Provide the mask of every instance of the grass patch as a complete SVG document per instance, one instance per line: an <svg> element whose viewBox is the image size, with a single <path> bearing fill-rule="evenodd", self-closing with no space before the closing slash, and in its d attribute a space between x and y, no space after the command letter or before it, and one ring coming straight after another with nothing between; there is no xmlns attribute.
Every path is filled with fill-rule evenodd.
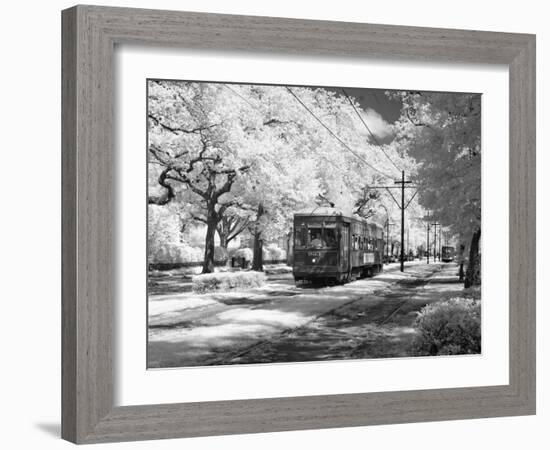
<svg viewBox="0 0 550 450"><path fill-rule="evenodd" d="M266 280L266 275L262 272L249 271L245 272L223 272L197 275L192 278L192 287L194 292L201 293L219 290L242 289L258 287L262 286Z"/></svg>

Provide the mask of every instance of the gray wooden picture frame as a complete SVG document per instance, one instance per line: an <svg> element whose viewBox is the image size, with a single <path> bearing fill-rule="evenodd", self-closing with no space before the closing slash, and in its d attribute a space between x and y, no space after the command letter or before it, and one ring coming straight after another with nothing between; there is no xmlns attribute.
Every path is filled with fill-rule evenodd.
<svg viewBox="0 0 550 450"><path fill-rule="evenodd" d="M535 414L535 35L350 23L88 6L76 6L62 12L62 435L64 439L77 443L86 443L357 426L381 424ZM114 407L113 398L113 333L114 290L113 233L114 201L113 164L115 148L113 142L113 54L116 43L149 44L168 47L266 52L270 54L296 54L355 58L376 57L424 61L505 64L509 67L510 170L509 384L497 386L223 401Z"/></svg>

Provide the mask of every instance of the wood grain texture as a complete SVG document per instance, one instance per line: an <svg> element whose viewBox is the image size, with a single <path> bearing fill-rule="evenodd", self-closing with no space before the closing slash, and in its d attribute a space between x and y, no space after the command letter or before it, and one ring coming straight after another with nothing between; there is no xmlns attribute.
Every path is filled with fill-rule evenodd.
<svg viewBox="0 0 550 450"><path fill-rule="evenodd" d="M75 420L77 407L76 402L76 347L77 343L76 326L76 304L77 300L76 281L76 268L77 264L76 249L76 157L76 134L77 130L76 115L76 57L76 11L73 9L62 15L62 33L64 37L62 44L62 180L62 322L62 436L72 441L76 440L76 424Z"/></svg>
<svg viewBox="0 0 550 450"><path fill-rule="evenodd" d="M62 80L63 166L63 238L62 349L63 355L62 436L71 442L85 443L246 433L529 414L535 413L535 39L533 35L380 25L85 6L77 6L63 12ZM112 169L115 156L113 121L113 46L119 43L147 44L206 50L227 50L243 52L267 52L275 55L324 56L335 58L379 58L442 62L505 64L509 66L510 78L510 384L503 386L299 397L160 405L113 407L113 368L112 364L114 299L113 222L115 202Z"/></svg>

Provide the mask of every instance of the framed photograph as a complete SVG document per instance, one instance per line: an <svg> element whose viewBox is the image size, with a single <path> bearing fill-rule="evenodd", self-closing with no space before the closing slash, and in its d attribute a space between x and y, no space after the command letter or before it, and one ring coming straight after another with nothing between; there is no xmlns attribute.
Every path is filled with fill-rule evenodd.
<svg viewBox="0 0 550 450"><path fill-rule="evenodd" d="M534 35L87 6L76 6L62 12L63 233L62 436L77 444L535 414L535 39Z"/></svg>

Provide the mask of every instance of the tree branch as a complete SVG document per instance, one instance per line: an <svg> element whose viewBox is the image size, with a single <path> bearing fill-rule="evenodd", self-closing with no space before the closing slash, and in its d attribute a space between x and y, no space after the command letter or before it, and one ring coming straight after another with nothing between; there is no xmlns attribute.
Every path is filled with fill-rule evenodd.
<svg viewBox="0 0 550 450"><path fill-rule="evenodd" d="M175 198L175 193L173 187L167 183L168 174L171 169L166 167L161 173L158 179L158 183L164 188L164 192L159 196L148 196L148 204L163 205L168 204L171 200Z"/></svg>
<svg viewBox="0 0 550 450"><path fill-rule="evenodd" d="M227 238L227 242L229 242L235 238L247 228L250 222L250 218L248 217L245 219L240 219L236 221L234 225L232 231L231 229ZM240 222L240 227L239 225Z"/></svg>
<svg viewBox="0 0 550 450"><path fill-rule="evenodd" d="M331 201L324 195L320 193L317 196L317 201L321 204L327 204L332 208L334 208L335 204Z"/></svg>
<svg viewBox="0 0 550 450"><path fill-rule="evenodd" d="M411 117L409 109L405 109L405 113L408 119L414 126L419 127L423 127L432 128L430 125L423 122L418 122L416 121Z"/></svg>
<svg viewBox="0 0 550 450"><path fill-rule="evenodd" d="M147 117L158 126L165 130L174 134L178 135L182 133L187 134L197 134L203 131L208 130L215 127L220 124L213 124L206 126L201 126L193 128L173 127L168 125L152 114L150 112Z"/></svg>

